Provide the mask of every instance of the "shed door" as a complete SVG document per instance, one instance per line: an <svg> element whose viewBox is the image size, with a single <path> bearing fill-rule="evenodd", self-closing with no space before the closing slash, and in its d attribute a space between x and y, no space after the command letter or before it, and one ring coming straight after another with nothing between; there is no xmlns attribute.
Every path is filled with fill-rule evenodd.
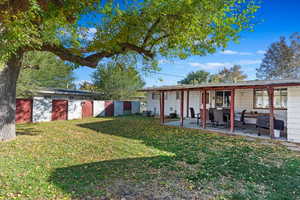
<svg viewBox="0 0 300 200"><path fill-rule="evenodd" d="M82 117L84 118L88 117L92 117L93 115L93 102L91 101L85 101L83 102L82 103Z"/></svg>
<svg viewBox="0 0 300 200"><path fill-rule="evenodd" d="M67 120L68 106L68 101L66 100L53 100L52 103L52 118L53 122L55 120Z"/></svg>
<svg viewBox="0 0 300 200"><path fill-rule="evenodd" d="M123 104L123 113L126 114L131 114L132 112L132 105L130 101L124 101Z"/></svg>
<svg viewBox="0 0 300 200"><path fill-rule="evenodd" d="M33 101L29 99L17 99L16 102L16 123L27 123L32 121L32 107Z"/></svg>
<svg viewBox="0 0 300 200"><path fill-rule="evenodd" d="M112 117L110 116L114 116L114 105L113 101L105 101L105 116Z"/></svg>

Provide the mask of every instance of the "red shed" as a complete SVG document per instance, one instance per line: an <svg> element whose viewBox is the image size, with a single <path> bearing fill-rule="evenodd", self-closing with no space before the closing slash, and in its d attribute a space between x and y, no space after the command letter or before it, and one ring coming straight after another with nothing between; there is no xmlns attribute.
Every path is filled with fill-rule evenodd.
<svg viewBox="0 0 300 200"><path fill-rule="evenodd" d="M93 101L83 101L82 104L82 117L84 118L88 117L92 117L93 115Z"/></svg>
<svg viewBox="0 0 300 200"><path fill-rule="evenodd" d="M33 103L32 99L17 99L16 102L16 123L25 123L32 122L32 107Z"/></svg>
<svg viewBox="0 0 300 200"><path fill-rule="evenodd" d="M66 100L53 100L52 103L52 120L67 120L68 110L68 101Z"/></svg>

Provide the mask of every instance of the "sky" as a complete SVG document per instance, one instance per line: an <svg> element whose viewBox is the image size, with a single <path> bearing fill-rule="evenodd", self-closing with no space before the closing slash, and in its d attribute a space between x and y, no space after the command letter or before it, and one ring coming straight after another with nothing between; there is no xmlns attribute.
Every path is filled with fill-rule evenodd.
<svg viewBox="0 0 300 200"><path fill-rule="evenodd" d="M162 70L157 73L142 75L146 83L146 87L166 85L173 85L184 78L188 73L199 70L204 70L212 73L216 73L225 67L230 67L235 64L241 65L243 70L247 75L249 80L256 78L256 68L258 68L264 56L264 53L272 43L278 41L280 36L284 36L288 37L295 32L300 32L300 0L261 0L261 8L256 15L256 20L260 22L255 27L253 32L242 32L240 35L239 43L230 42L224 51L218 51L212 55L200 56L193 56L184 60L176 59L169 60L164 58L159 58L159 66ZM74 71L77 84L83 81L91 81L90 75L92 74L94 70L87 67L81 67Z"/></svg>

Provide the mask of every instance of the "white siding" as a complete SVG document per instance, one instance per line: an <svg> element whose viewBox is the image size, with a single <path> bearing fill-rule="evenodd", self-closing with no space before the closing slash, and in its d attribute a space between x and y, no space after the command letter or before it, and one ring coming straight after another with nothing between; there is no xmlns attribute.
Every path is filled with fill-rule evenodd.
<svg viewBox="0 0 300 200"><path fill-rule="evenodd" d="M118 116L123 115L123 102L121 101L114 101L114 116Z"/></svg>
<svg viewBox="0 0 300 200"><path fill-rule="evenodd" d="M138 101L133 101L131 102L132 106L132 114L135 114L140 113L140 102Z"/></svg>
<svg viewBox="0 0 300 200"><path fill-rule="evenodd" d="M288 90L288 102L287 104L288 108L287 117L288 121L287 128L287 135L288 141L296 142L300 142L300 97L300 87L289 87Z"/></svg>
<svg viewBox="0 0 300 200"><path fill-rule="evenodd" d="M93 110L94 108L93 113L94 117L101 117L99 116L104 117L105 115L105 101L94 101L93 104Z"/></svg>
<svg viewBox="0 0 300 200"><path fill-rule="evenodd" d="M83 118L82 117L82 107L81 105L82 101L80 100L69 100L68 103L68 120L79 119Z"/></svg>
<svg viewBox="0 0 300 200"><path fill-rule="evenodd" d="M237 91L236 89L235 102L235 112L238 113L242 112L245 108L247 111L247 112L252 111L256 111L260 113L269 113L269 109L254 109L254 94L253 89L238 89ZM287 111L285 110L276 110L274 111L275 115L275 118L281 120L282 120L285 122L285 126L287 126ZM245 119L246 123L254 123L257 121L254 119Z"/></svg>
<svg viewBox="0 0 300 200"><path fill-rule="evenodd" d="M152 99L152 92L148 92L147 95L147 109L148 111L152 111L155 115L159 115L160 114L160 110L159 99Z"/></svg>
<svg viewBox="0 0 300 200"><path fill-rule="evenodd" d="M33 122L42 122L51 121L52 113L52 99L46 99L42 97L35 97L33 100Z"/></svg>

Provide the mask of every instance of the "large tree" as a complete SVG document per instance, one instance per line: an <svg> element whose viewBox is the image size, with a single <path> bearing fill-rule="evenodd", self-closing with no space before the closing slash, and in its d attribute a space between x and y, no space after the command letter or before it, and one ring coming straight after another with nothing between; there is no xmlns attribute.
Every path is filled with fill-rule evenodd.
<svg viewBox="0 0 300 200"><path fill-rule="evenodd" d="M28 52L25 56L24 54L23 63L24 66L21 70L17 84L17 97L25 97L32 96L36 90L42 87L59 88L69 88L74 89L75 85L74 84L74 79L72 66L67 64L56 56L51 53L45 52ZM26 66L31 66L36 68L26 68Z"/></svg>
<svg viewBox="0 0 300 200"><path fill-rule="evenodd" d="M228 68L224 68L218 73L210 76L210 78L209 82L215 83L226 82L236 82L245 80L247 77L247 75L243 73L242 69L241 71L241 66L237 65L232 66L234 67Z"/></svg>
<svg viewBox="0 0 300 200"><path fill-rule="evenodd" d="M145 84L135 66L125 63L116 61L118 62L109 62L105 64L102 64L98 66L96 71L92 75L94 87L99 91L103 92L103 96L105 99L124 100L129 99L137 94L137 90L141 89Z"/></svg>
<svg viewBox="0 0 300 200"><path fill-rule="evenodd" d="M15 107L16 85L21 66L24 53L35 50L52 52L63 60L71 62L78 66L96 67L100 59L129 54L141 56L145 61L154 59L157 54L164 56L177 56L184 58L190 55L202 55L215 52L216 48L224 48L230 40L236 40L240 31L253 27L252 19L258 7L254 0L164 0L124 1L125 3L119 5L117 0L102 1L98 0L14 0L1 0L0 5L0 59L2 65L0 75L0 140L7 140L15 137ZM91 37L89 30L87 26L96 28L95 36Z"/></svg>
<svg viewBox="0 0 300 200"><path fill-rule="evenodd" d="M295 33L290 38L290 42L288 43L285 37L281 37L279 41L271 44L271 45L265 54L264 58L259 68L257 68L257 75L256 73L257 78L262 79L268 80L273 79L289 79L293 78L295 79L300 77L300 44L299 40L300 36Z"/></svg>
<svg viewBox="0 0 300 200"><path fill-rule="evenodd" d="M177 83L181 84L199 84L207 82L209 77L210 73L203 70L197 70L199 71L191 72L182 80Z"/></svg>

